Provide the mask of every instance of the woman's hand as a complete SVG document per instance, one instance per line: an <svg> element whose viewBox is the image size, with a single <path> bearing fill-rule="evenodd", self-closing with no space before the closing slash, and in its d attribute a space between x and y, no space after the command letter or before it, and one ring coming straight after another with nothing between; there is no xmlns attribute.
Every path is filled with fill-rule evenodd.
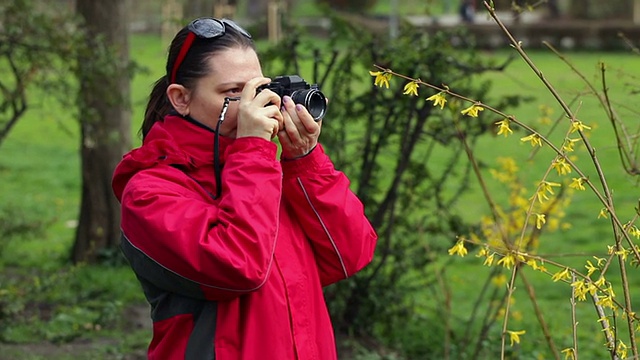
<svg viewBox="0 0 640 360"><path fill-rule="evenodd" d="M316 122L305 107L300 104L295 104L293 100L288 96L284 96L282 100L282 112L284 120L284 125L278 133L278 138L282 147L282 159L295 159L303 156L307 154L317 145L319 136L321 131L321 121Z"/></svg>
<svg viewBox="0 0 640 360"><path fill-rule="evenodd" d="M270 90L266 89L256 94L257 88L270 82L270 78L259 77L250 80L246 83L242 91L238 110L237 129L236 138L254 136L270 140L275 137L279 129L283 127L283 115L280 110L280 100L279 96Z"/></svg>

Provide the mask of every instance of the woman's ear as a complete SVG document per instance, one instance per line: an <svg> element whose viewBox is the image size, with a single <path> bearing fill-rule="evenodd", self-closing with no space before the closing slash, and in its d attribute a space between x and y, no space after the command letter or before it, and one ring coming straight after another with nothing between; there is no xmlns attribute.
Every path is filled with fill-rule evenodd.
<svg viewBox="0 0 640 360"><path fill-rule="evenodd" d="M182 85L173 83L168 86L166 94L173 107L176 111L182 115L189 115L190 91Z"/></svg>

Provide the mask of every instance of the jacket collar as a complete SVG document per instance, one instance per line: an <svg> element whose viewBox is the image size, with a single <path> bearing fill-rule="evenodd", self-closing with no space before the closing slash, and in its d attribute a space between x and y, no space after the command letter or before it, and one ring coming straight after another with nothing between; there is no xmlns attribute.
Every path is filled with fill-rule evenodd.
<svg viewBox="0 0 640 360"><path fill-rule="evenodd" d="M188 172L207 167L213 168L215 132L206 126L194 120L177 115L169 114L161 121L155 123L145 137L142 145L126 154L116 168L112 181L114 191L119 200L126 184L133 175L142 170L154 167L161 164L175 166ZM227 150L234 140L224 136L219 136L219 153L221 167L225 162Z"/></svg>
<svg viewBox="0 0 640 360"><path fill-rule="evenodd" d="M144 142L145 144L160 140L171 139L175 147L183 152L190 160L191 165L198 167L213 164L213 153L215 137L214 130L203 124L189 117L185 117L171 114L166 116L163 121L155 124L147 135ZM233 139L219 135L219 149L220 163L224 164L226 157L226 150L233 141ZM186 164L178 163L177 165L188 165Z"/></svg>

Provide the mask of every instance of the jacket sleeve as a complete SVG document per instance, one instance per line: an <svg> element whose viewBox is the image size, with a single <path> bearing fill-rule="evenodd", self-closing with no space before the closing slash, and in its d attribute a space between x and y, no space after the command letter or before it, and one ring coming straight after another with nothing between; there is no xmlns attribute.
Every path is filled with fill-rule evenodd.
<svg viewBox="0 0 640 360"><path fill-rule="evenodd" d="M223 194L218 203L214 203L202 187L179 170L164 166L152 168L136 174L126 186L121 200L122 210L123 250L137 275L165 290L210 300L229 299L258 289L266 282L272 265L278 229L282 179L282 170L276 158L276 144L255 138L237 139L228 151L222 179Z"/></svg>
<svg viewBox="0 0 640 360"><path fill-rule="evenodd" d="M331 284L354 274L366 266L372 260L377 240L377 235L365 215L363 205L349 187L350 183L344 173L337 171L320 144L309 155L293 161L282 160L282 164L284 176L283 187L284 200L288 206L292 208L314 250L316 261L323 286Z"/></svg>

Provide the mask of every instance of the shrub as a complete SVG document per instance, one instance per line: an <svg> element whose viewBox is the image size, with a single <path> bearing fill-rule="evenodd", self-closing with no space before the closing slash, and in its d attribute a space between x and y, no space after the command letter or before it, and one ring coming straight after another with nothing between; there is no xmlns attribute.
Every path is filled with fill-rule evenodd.
<svg viewBox="0 0 640 360"><path fill-rule="evenodd" d="M333 18L332 32L324 47L309 43L293 28L284 32L289 35L278 45L264 52L265 73L272 75L298 73L310 62L313 69L311 74L300 74L309 81L317 83L330 99L328 113L323 123L322 142L338 168L346 173L352 181L354 190L363 202L368 216L379 235L379 243L373 263L353 278L325 290L335 326L341 336L354 336L359 339L378 338L385 347L396 348L424 343L425 333L411 344L399 341L410 323L416 329L416 297L440 281L430 270L437 253L447 250L456 234L470 232L471 225L464 222L454 209L461 194L467 190L471 167L465 156L465 150L459 140L464 137L470 145L494 128L492 120L481 115L475 122L458 123L462 102L454 102L450 111L441 112L423 97L405 95L407 82L397 82L389 86L395 91L385 91L371 83L370 70L375 70L371 64L383 64L436 83L444 83L447 78L450 85L483 99L491 85L487 82L477 84L471 78L486 71L497 70L500 66L482 61L472 50L457 50L451 46L451 37L465 37L465 32L430 35L408 26L404 28L398 38L390 41L385 37ZM522 99L514 95L497 101L504 107L517 105Z"/></svg>

